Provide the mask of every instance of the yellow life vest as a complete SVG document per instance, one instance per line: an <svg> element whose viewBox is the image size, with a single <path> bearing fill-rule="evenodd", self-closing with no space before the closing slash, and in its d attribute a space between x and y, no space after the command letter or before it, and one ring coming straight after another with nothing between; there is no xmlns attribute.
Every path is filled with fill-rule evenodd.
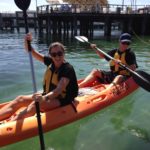
<svg viewBox="0 0 150 150"><path fill-rule="evenodd" d="M114 60L111 60L110 63L110 67L113 68L113 72L117 73L121 75L127 75L127 76L131 74L125 69L119 67L121 66L117 65L116 64ZM114 59L119 60L120 60L122 64L127 65L127 63L125 59L126 53L127 52L122 53L121 55L116 51L114 55Z"/></svg>
<svg viewBox="0 0 150 150"><path fill-rule="evenodd" d="M51 65L49 66L48 66L46 71L45 72L43 82L43 86L44 94L46 94L53 90L57 87L59 81L58 76L58 72L60 71L55 72L57 71L52 71L51 68L52 65ZM65 98L66 94L66 89L64 89L62 93L57 97L59 98Z"/></svg>

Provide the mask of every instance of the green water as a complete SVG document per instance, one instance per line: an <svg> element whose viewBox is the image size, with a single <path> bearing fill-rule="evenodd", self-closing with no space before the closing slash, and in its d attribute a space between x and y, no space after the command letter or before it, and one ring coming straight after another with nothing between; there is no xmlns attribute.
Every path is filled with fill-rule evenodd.
<svg viewBox="0 0 150 150"><path fill-rule="evenodd" d="M150 108L149 93L141 88L129 96L116 103L115 104L85 118L45 134L44 137L47 150L122 150L150 150ZM0 102L8 101L21 94L28 94L32 92L32 84L28 54L24 50L23 44L24 32L20 33L0 33ZM78 79L85 77L93 68L109 69L108 63L104 60L99 59L95 52L85 45L78 42L74 39L64 40L58 40L63 42L67 49L66 52L66 58L74 67L76 71ZM139 68L140 69L150 73L150 37L134 37L132 46L137 56L137 60ZM40 149L39 140L38 136L33 138L1 148L0 150L36 150ZM44 37L39 38L37 34L33 33L34 35L33 46L44 54L47 54L48 42L52 41L56 41L56 39L47 39ZM97 39L90 42L96 43L98 47L106 51L110 49L118 46L118 40L116 39L108 41L102 39L100 40ZM40 90L42 86L42 78L45 67L44 65L34 60L34 64L36 76L37 89Z"/></svg>

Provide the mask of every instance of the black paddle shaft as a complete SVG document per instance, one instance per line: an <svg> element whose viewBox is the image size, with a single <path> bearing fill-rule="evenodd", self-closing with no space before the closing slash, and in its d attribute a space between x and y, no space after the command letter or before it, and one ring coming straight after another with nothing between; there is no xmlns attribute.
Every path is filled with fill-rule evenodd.
<svg viewBox="0 0 150 150"><path fill-rule="evenodd" d="M27 34L29 31L27 19L27 15L26 10L23 10L23 15L25 23L25 30ZM30 41L27 41L28 45L28 50L30 53L32 49Z"/></svg>
<svg viewBox="0 0 150 150"><path fill-rule="evenodd" d="M45 150L44 138L43 133L42 125L41 121L40 110L39 102L35 102L36 111L37 115L38 129L40 141L41 150ZM27 19L27 14L26 10L27 10L30 4L30 1L32 0L15 0L15 3L18 7L19 8L23 11L23 15L25 23L25 28L27 34L29 31ZM31 46L30 41L26 41L28 42L28 47L29 53L30 63L32 75L33 87L34 93L37 92L35 78L34 72L33 59L32 61Z"/></svg>

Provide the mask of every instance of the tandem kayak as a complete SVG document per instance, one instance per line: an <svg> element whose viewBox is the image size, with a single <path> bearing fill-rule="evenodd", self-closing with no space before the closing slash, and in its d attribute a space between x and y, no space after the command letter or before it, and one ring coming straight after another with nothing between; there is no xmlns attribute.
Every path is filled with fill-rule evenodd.
<svg viewBox="0 0 150 150"><path fill-rule="evenodd" d="M73 103L66 106L60 107L47 112L41 112L41 118L43 130L45 132L47 132L67 124L87 116L104 108L120 100L126 96L130 94L138 88L138 86L131 77L127 81L111 88L107 88L109 84L97 84L99 83L92 84L88 87L79 89L79 94L75 99ZM8 119L0 122L0 147L4 146L24 140L38 135L38 127L36 115L33 116L15 121L8 121ZM0 108L9 103L9 102L5 103L0 103Z"/></svg>

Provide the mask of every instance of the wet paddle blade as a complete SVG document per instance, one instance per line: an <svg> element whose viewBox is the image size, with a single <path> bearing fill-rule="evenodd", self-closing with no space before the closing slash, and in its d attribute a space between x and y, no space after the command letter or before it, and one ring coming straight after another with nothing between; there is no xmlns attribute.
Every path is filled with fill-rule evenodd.
<svg viewBox="0 0 150 150"><path fill-rule="evenodd" d="M80 38L86 42L90 42L87 40L89 39L84 36L80 36Z"/></svg>
<svg viewBox="0 0 150 150"><path fill-rule="evenodd" d="M16 5L17 5L18 8L24 11L26 11L28 8L30 4L31 0L14 0Z"/></svg>
<svg viewBox="0 0 150 150"><path fill-rule="evenodd" d="M80 36L75 36L76 39L81 42L85 42L83 39L82 40Z"/></svg>
<svg viewBox="0 0 150 150"><path fill-rule="evenodd" d="M140 76L135 75L137 74L132 74L132 76L135 82L141 87L147 91L150 92L150 75L147 73L143 71L139 70L135 72Z"/></svg>
<svg viewBox="0 0 150 150"><path fill-rule="evenodd" d="M89 43L87 38L84 36L75 36L75 37L78 41L83 42Z"/></svg>

